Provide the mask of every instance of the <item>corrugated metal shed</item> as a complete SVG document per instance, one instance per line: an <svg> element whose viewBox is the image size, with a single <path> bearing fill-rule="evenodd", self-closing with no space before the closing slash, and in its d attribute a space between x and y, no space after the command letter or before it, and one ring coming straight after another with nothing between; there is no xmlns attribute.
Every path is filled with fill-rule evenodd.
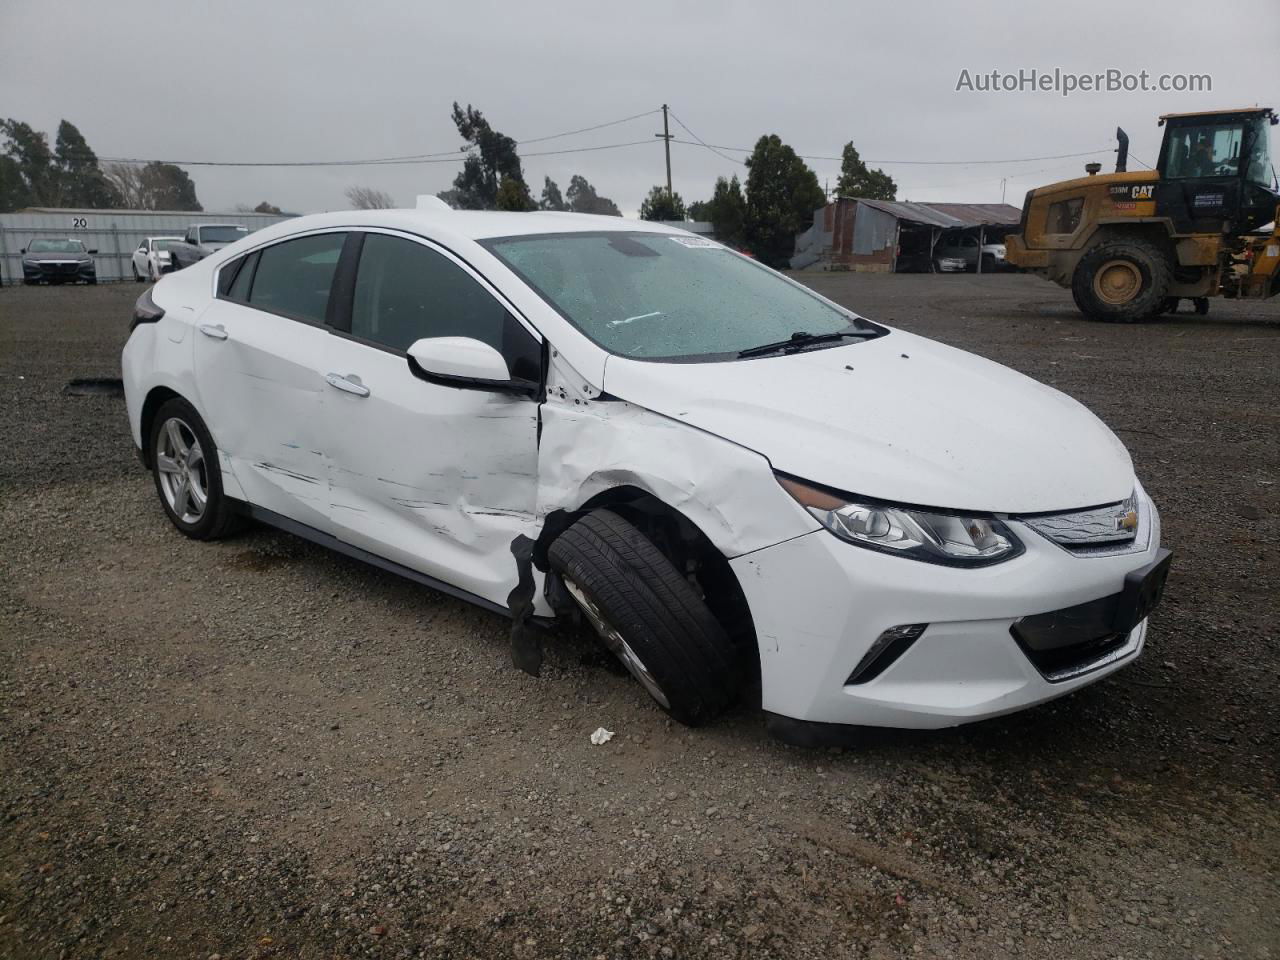
<svg viewBox="0 0 1280 960"><path fill-rule="evenodd" d="M858 198L856 202L884 212L900 220L948 229L974 228L984 226L1009 226L1018 224L1021 216L1020 209L1007 204L922 203L914 202L884 201Z"/></svg>
<svg viewBox="0 0 1280 960"><path fill-rule="evenodd" d="M793 269L803 269L887 271L894 269L896 261L895 246L901 227L927 227L937 235L952 230L1006 229L1017 225L1021 217L1021 209L1005 204L928 203L841 197L814 211L813 225L796 236L795 252L790 264Z"/></svg>
<svg viewBox="0 0 1280 960"><path fill-rule="evenodd" d="M20 251L36 238L72 237L83 241L88 248L99 250L95 257L99 279L106 281L131 278L131 254L147 236L182 236L191 223L231 223L246 226L251 232L292 217L291 216L249 213L195 213L176 211L105 210L49 208L29 208L19 212L0 214L0 282L9 283L20 282L22 275Z"/></svg>

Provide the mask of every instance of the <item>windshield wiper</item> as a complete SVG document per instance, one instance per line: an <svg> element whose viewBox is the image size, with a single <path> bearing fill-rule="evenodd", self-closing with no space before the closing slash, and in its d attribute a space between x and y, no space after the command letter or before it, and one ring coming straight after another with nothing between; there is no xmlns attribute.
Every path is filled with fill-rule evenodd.
<svg viewBox="0 0 1280 960"><path fill-rule="evenodd" d="M737 355L740 359L766 355L771 353L793 351L817 344L840 341L847 338L852 339L870 338L879 335L877 330L848 330L831 333L813 334L802 331L793 333L787 340L764 344L740 350Z"/></svg>

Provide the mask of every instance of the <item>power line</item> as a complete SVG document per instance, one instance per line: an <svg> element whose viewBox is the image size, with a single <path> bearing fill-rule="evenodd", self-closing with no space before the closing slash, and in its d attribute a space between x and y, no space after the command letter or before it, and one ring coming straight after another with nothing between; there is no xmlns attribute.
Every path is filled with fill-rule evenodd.
<svg viewBox="0 0 1280 960"><path fill-rule="evenodd" d="M451 150L402 156L349 160L311 161L239 161L173 160L153 160L138 158L100 157L103 162L142 164L154 162L188 166L223 167L310 167L384 165L442 162L454 162L472 149L469 144ZM538 143L606 128L639 119L660 112L660 107L638 114L570 131L516 141L517 145ZM610 149L619 146L626 146L649 141L635 141L627 143L577 149L583 150ZM545 156L560 152L577 152L568 150L523 154L527 156Z"/></svg>
<svg viewBox="0 0 1280 960"><path fill-rule="evenodd" d="M660 107L628 117L566 132L547 136L516 141L519 145L535 143L605 128L649 116L660 112Z"/></svg>
<svg viewBox="0 0 1280 960"><path fill-rule="evenodd" d="M734 158L722 153L715 147L707 143L689 128L678 116L671 112L672 118L699 144L705 147L718 155L724 159L734 163L743 163L743 161ZM676 141L679 142L688 142L686 141Z"/></svg>
<svg viewBox="0 0 1280 960"><path fill-rule="evenodd" d="M152 160L137 158L123 158L101 157L101 161L136 164L161 163L183 166L226 167L307 167L412 165L456 162L460 157L458 152L452 152L446 157L440 160L441 154L427 154L413 157L389 158L370 160L264 162L199 161L195 160ZM652 143L649 139L619 143L523 153L521 158L548 156L614 149Z"/></svg>
<svg viewBox="0 0 1280 960"><path fill-rule="evenodd" d="M1110 146L1082 152L1036 157L969 160L895 160L864 158L863 162L869 164L898 165L953 166L1018 163L1084 157L1112 151ZM676 139L672 142L703 147L717 153L721 150L729 150L750 154L755 148L744 148L706 143L700 139L690 140ZM797 154L800 159L842 162L842 157L832 156ZM724 157L738 163L744 162L728 157Z"/></svg>

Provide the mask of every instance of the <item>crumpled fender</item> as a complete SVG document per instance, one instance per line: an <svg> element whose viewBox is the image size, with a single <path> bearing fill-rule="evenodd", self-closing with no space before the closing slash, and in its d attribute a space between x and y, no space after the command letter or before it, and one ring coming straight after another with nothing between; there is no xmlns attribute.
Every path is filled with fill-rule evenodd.
<svg viewBox="0 0 1280 960"><path fill-rule="evenodd" d="M729 559L819 529L817 522L787 495L777 483L768 460L760 454L692 426L607 395L589 384L552 350L539 447L537 513L541 519L558 510L573 511L607 490L627 486L644 490L685 516Z"/></svg>

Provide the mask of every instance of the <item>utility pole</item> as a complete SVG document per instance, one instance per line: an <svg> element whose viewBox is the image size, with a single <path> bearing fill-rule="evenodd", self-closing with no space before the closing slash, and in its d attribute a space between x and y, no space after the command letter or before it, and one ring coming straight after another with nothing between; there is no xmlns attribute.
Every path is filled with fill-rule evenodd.
<svg viewBox="0 0 1280 960"><path fill-rule="evenodd" d="M670 143L673 136L669 133L668 120L668 105L664 103L662 107L664 128L663 133L654 136L664 140L665 155L666 163L666 177L668 196L669 200L673 195L671 173Z"/></svg>
<svg viewBox="0 0 1280 960"><path fill-rule="evenodd" d="M1001 203L1003 204L1005 201L1005 193L1007 178L1001 178Z"/></svg>

